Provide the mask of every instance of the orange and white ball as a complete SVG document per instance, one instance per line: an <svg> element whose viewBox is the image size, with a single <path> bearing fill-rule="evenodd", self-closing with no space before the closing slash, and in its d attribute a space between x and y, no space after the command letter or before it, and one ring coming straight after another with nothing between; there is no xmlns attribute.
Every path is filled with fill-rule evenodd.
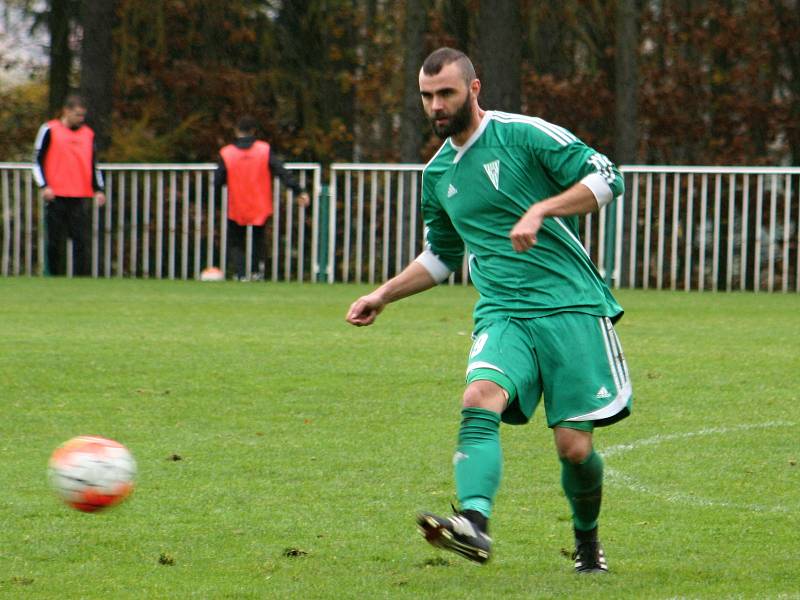
<svg viewBox="0 0 800 600"><path fill-rule="evenodd" d="M67 441L54 451L49 462L49 475L52 486L64 502L75 509L86 512L93 512L118 504L128 497L133 490L136 471L136 464L130 451L123 445L113 440L98 436L78 436Z"/></svg>
<svg viewBox="0 0 800 600"><path fill-rule="evenodd" d="M224 272L220 269L216 267L211 266L203 269L200 275L200 280L208 282L224 281L225 277Z"/></svg>

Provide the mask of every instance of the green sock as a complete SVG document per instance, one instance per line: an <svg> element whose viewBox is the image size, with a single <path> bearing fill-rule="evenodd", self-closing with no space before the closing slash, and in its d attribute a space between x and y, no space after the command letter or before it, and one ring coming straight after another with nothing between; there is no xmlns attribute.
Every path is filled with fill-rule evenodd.
<svg viewBox="0 0 800 600"><path fill-rule="evenodd" d="M561 457L562 469L562 485L573 512L573 523L576 530L587 531L594 529L597 525L601 505L603 470L603 460L594 450L582 463L574 464Z"/></svg>
<svg viewBox="0 0 800 600"><path fill-rule="evenodd" d="M499 437L500 415L495 412L480 408L463 408L462 413L462 420L459 433L457 450L454 456L454 467L457 496L462 510L476 510L488 518L499 486L502 470L502 454Z"/></svg>

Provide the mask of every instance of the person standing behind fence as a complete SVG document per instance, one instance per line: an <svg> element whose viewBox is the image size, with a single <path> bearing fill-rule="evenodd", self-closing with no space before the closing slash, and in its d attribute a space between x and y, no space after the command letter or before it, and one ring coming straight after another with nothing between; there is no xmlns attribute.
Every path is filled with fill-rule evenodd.
<svg viewBox="0 0 800 600"><path fill-rule="evenodd" d="M69 95L65 101L60 118L48 121L41 126L35 140L33 176L41 190L45 205L46 255L46 272L51 275L62 275L66 273L66 241L68 237L74 241L74 274L84 276L90 275L91 209L91 198L95 200L98 206L103 206L106 200L102 176L96 164L95 133L85 122L87 112L85 99L77 95Z"/></svg>
<svg viewBox="0 0 800 600"><path fill-rule="evenodd" d="M228 190L227 236L228 240L228 265L235 278L241 281L247 280L248 276L254 279L263 278L266 259L266 243L265 236L266 222L273 213L273 177L277 176L282 182L295 192L297 203L302 206L309 205L309 196L305 189L297 183L281 161L275 156L269 143L256 139L257 123L253 117L245 115L239 119L234 129L235 140L221 149L215 179L217 195L223 184L227 184ZM248 226L253 227L251 263L257 267L250 276L246 270L246 235Z"/></svg>

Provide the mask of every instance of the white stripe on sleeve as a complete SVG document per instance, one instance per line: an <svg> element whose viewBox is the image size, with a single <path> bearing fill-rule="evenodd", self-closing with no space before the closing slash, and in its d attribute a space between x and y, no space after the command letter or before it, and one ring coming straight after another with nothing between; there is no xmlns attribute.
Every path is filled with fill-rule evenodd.
<svg viewBox="0 0 800 600"><path fill-rule="evenodd" d="M44 123L44 124L40 126L35 139L34 147L37 152L41 149L43 139L45 135L49 130L50 128L48 123Z"/></svg>
<svg viewBox="0 0 800 600"><path fill-rule="evenodd" d="M34 146L33 168L32 171L34 179L38 187L43 187L46 183L42 167L39 162L39 156L45 135L49 132L50 128L48 124L44 123L39 129L36 136Z"/></svg>

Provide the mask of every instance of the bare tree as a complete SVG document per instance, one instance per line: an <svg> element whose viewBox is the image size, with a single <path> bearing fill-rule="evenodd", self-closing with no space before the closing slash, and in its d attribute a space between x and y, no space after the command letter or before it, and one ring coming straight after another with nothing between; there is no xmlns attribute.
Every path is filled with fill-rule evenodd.
<svg viewBox="0 0 800 600"><path fill-rule="evenodd" d="M418 75L421 64L424 58L424 37L426 21L426 2L419 0L407 0L405 8L404 62L403 71L404 87L403 100L402 127L400 135L400 161L414 163L420 161L420 152L423 141L423 118L419 93Z"/></svg>
<svg viewBox="0 0 800 600"><path fill-rule="evenodd" d="M481 0L479 12L477 49L478 69L483 86L481 92L482 108L519 112L521 108L521 56L522 46L521 13L519 0Z"/></svg>
<svg viewBox="0 0 800 600"><path fill-rule="evenodd" d="M462 0L445 0L439 3L442 6L437 6L435 10L441 10L444 18L445 27L447 32L453 39L453 43L455 48L469 54L472 49L472 44L474 37L472 34L474 17L470 10L469 3Z"/></svg>
<svg viewBox="0 0 800 600"><path fill-rule="evenodd" d="M109 148L113 91L112 31L115 17L117 0L82 0L80 12L81 23L83 27L83 36L81 56L81 79L80 90L88 105L87 121L95 131L96 141L99 152Z"/></svg>
<svg viewBox="0 0 800 600"><path fill-rule="evenodd" d="M777 52L780 58L780 67L784 88L780 90L780 94L786 98L787 110L786 122L784 127L791 157L791 164L800 166L800 38L798 34L800 30L800 17L798 13L800 9L800 3L796 0L771 0L771 4L776 14L779 32L783 43L778 47Z"/></svg>
<svg viewBox="0 0 800 600"><path fill-rule="evenodd" d="M72 56L69 46L69 40L71 13L70 6L72 0L49 0L49 11L47 15L47 21L50 37L49 57L50 61L48 74L49 84L48 112L51 117L59 112L68 93L72 60Z"/></svg>
<svg viewBox="0 0 800 600"><path fill-rule="evenodd" d="M536 4L530 11L526 28L531 57L531 63L535 72L541 75L551 75L558 79L567 79L574 71L574 41L575 35L569 20L564 18L564 10L574 10L571 6L558 5L542 2Z"/></svg>
<svg viewBox="0 0 800 600"><path fill-rule="evenodd" d="M615 64L615 150L614 159L619 164L630 164L636 162L638 135L637 127L638 111L638 65L637 61L639 29L639 18L637 0L617 0Z"/></svg>

